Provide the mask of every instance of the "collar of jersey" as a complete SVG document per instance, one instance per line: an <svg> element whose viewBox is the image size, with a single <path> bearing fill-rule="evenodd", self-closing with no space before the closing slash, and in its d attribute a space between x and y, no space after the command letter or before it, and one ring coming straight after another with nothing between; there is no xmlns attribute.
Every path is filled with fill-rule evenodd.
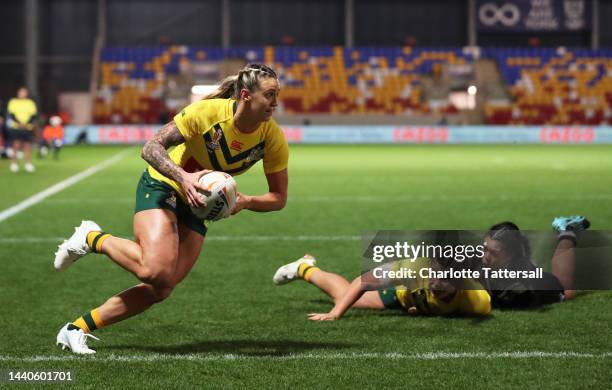
<svg viewBox="0 0 612 390"><path fill-rule="evenodd" d="M259 132L260 134L260 128L264 125L263 121L260 125L255 131L248 133L243 132L238 129L235 125L234 120L234 116L237 109L237 101L233 99L232 106L232 114L228 120L230 122L232 131L233 131L241 136L246 137L253 137L258 136Z"/></svg>

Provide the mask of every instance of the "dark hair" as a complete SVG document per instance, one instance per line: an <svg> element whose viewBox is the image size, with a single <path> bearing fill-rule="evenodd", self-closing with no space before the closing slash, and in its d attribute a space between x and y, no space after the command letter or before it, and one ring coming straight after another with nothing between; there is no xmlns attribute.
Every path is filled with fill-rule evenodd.
<svg viewBox="0 0 612 390"><path fill-rule="evenodd" d="M513 269L524 269L522 270L533 268L534 266L531 260L531 249L527 238L521 233L519 228L515 223L508 221L504 221L490 227L486 237L501 242L503 249L510 257L510 268Z"/></svg>

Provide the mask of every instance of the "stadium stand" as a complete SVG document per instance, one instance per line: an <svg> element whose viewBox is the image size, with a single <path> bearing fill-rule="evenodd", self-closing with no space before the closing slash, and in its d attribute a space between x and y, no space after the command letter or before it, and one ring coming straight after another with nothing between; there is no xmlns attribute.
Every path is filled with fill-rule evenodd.
<svg viewBox="0 0 612 390"><path fill-rule="evenodd" d="M489 103L484 107L487 124L552 124L559 125L574 124L585 125L612 124L612 112L609 107L612 103L612 50L608 49L597 50L560 48L556 49L495 48L486 50L485 56L495 59L508 86L513 101L509 104L494 105Z"/></svg>
<svg viewBox="0 0 612 390"><path fill-rule="evenodd" d="M167 78L179 75L182 65L205 61L220 61L226 59L241 59L247 62L262 61L273 65L278 72L283 86L280 110L286 113L318 113L341 114L347 113L376 114L429 113L431 109L423 97L422 78L443 64L462 64L473 61L471 55L462 53L462 49L434 49L403 47L382 48L378 47L368 47L349 49L338 47L247 47L225 50L218 48L170 46L166 47L108 47L103 50L101 65L100 86L96 100L94 115L96 123L107 123L118 120L124 123L157 123L160 115L165 110L163 98ZM438 109L444 113L453 113L457 110L451 104Z"/></svg>
<svg viewBox="0 0 612 390"><path fill-rule="evenodd" d="M108 47L103 50L99 89L94 114L96 122L157 123L162 113L168 111L163 100L168 78L179 75L184 66L199 62L238 59L248 62L261 61L274 65L283 86L280 111L286 114L379 114L430 113L432 109L424 95L423 79L442 65L471 63L475 60L472 55L457 48L364 47L351 49L340 47L246 47L227 49L189 46L160 46L156 47ZM612 50L533 48L490 48L483 51L482 57L495 60L508 89L509 101L484 103L486 124L578 124L593 125L612 122ZM444 114L452 114L457 110L450 104L438 109Z"/></svg>

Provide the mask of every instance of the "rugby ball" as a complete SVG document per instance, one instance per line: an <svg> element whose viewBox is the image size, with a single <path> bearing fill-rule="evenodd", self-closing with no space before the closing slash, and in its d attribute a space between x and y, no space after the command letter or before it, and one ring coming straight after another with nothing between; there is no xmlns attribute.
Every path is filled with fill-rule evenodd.
<svg viewBox="0 0 612 390"><path fill-rule="evenodd" d="M215 221L229 216L231 211L236 204L237 194L237 185L235 179L230 175L226 173L218 171L214 171L204 175L200 178L199 183L206 189L212 193L209 195L201 194L207 205L203 207L191 208L192 212L199 218L211 221Z"/></svg>

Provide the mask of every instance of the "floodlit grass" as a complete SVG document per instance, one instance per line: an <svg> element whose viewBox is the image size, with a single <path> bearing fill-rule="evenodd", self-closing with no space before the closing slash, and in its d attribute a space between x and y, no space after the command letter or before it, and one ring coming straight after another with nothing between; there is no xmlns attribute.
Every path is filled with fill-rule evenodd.
<svg viewBox="0 0 612 390"><path fill-rule="evenodd" d="M95 332L103 341L89 343L99 351L94 357L79 357L60 350L54 344L58 329L114 294L136 283L136 279L101 255L87 256L63 274L53 271L53 253L61 237L67 237L81 219L94 219L109 233L131 237L133 201L137 180L145 166L136 147L122 161L0 223L0 368L27 370L73 370L79 387L292 387L395 388L454 386L464 388L519 387L601 387L612 380L612 292L583 292L575 300L532 311L496 311L487 319L409 317L396 312L350 311L340 322L310 323L305 314L329 310L331 302L315 288L300 281L277 288L270 280L277 267L308 252L316 255L322 268L353 278L360 273L361 232L382 229L483 229L500 220L512 220L524 229L548 229L554 215L583 214L590 217L593 229L612 230L612 146L513 146L295 146L291 148L289 203L282 212L263 214L246 212L212 225L198 263L169 299L137 317ZM60 161L36 161L37 173L10 174L7 160L0 161L0 211L127 148L121 147L73 147L64 149ZM240 191L250 194L263 193L267 187L260 165L237 179Z"/></svg>

